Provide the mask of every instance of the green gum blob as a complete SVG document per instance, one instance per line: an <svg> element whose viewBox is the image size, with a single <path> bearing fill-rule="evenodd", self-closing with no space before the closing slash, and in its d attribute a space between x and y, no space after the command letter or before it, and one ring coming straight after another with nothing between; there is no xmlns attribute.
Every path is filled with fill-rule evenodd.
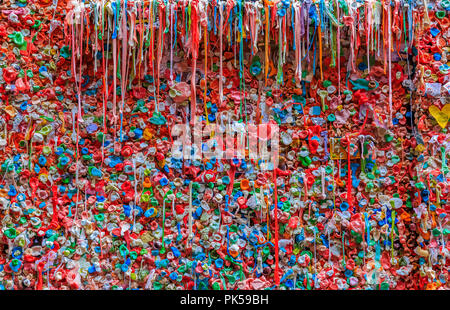
<svg viewBox="0 0 450 310"><path fill-rule="evenodd" d="M11 39L12 39L13 43L21 50L26 50L27 48L27 43L24 38L21 32L14 32L11 34L7 36Z"/></svg>

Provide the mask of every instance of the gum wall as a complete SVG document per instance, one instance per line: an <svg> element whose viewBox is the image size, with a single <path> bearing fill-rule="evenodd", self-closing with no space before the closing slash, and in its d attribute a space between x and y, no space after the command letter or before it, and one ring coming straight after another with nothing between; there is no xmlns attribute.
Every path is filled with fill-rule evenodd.
<svg viewBox="0 0 450 310"><path fill-rule="evenodd" d="M4 0L0 1L0 288L7 290L48 290L175 289L425 290L448 289L449 219L450 81L449 74L449 1L383 0L224 1L180 0L123 1ZM269 158L251 156L250 135L269 148ZM190 137L201 140L192 146ZM264 127L271 135L261 136ZM232 152L239 143L241 152ZM226 144L218 138L226 134Z"/></svg>

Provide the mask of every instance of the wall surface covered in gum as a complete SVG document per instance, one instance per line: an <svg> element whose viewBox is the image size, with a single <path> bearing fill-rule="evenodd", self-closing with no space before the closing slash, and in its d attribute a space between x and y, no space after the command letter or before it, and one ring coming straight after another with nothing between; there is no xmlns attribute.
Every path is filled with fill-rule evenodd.
<svg viewBox="0 0 450 310"><path fill-rule="evenodd" d="M2 0L0 10L0 289L39 289L304 289L308 290L353 289L448 289L450 213L449 180L450 60L449 1L384 0L178 1L129 1ZM255 138L268 152L251 152Z"/></svg>

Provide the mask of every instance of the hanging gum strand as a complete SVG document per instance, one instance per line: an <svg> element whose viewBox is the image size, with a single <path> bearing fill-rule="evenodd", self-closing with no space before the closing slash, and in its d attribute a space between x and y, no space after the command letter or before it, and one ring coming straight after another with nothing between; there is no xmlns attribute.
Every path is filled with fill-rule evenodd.
<svg viewBox="0 0 450 310"><path fill-rule="evenodd" d="M265 6L265 71L264 69L265 77L265 86L267 86L268 71L269 65L269 9L271 2L272 1L264 0Z"/></svg>
<svg viewBox="0 0 450 310"><path fill-rule="evenodd" d="M207 26L204 26L204 55L205 53L204 62L204 69L205 73L204 82L204 106L206 117L206 124L209 125L209 119L207 105L206 101L207 99L207 57L208 53L207 52L208 48L207 43Z"/></svg>
<svg viewBox="0 0 450 310"><path fill-rule="evenodd" d="M320 12L320 10L318 10L319 18L318 16L319 23L318 28L319 46L319 65L320 69L321 81L323 81L323 74L322 57L322 35L321 31L322 23Z"/></svg>

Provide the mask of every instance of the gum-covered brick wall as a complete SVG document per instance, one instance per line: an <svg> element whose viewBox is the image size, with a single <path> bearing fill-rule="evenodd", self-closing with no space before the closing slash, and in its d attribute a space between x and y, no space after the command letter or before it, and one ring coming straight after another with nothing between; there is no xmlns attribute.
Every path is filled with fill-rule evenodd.
<svg viewBox="0 0 450 310"><path fill-rule="evenodd" d="M126 1L2 0L0 6L0 221L0 288L5 289L303 289L448 289L449 245L449 90L449 1L384 0L180 1Z"/></svg>

